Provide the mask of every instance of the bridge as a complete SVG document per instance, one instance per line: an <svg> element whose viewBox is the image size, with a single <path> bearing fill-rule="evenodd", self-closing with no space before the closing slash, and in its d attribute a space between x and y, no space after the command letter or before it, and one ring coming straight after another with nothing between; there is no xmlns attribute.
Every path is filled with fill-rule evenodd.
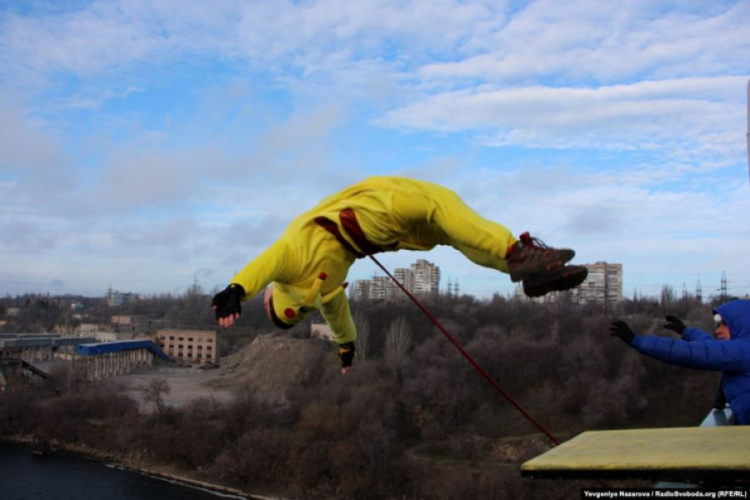
<svg viewBox="0 0 750 500"><path fill-rule="evenodd" d="M4 392L8 386L16 385L17 381L22 380L24 385L31 385L36 390L52 390L51 381L51 376L23 359L17 358L0 358L0 392Z"/></svg>
<svg viewBox="0 0 750 500"><path fill-rule="evenodd" d="M107 378L128 373L139 367L152 365L155 359L169 360L168 356L153 342L145 339L98 343L92 338L64 337L46 334L1 334L0 339L0 391L4 390L12 380L22 380L44 385L51 378L46 367L56 360L70 362L69 366L76 372L90 380Z"/></svg>
<svg viewBox="0 0 750 500"><path fill-rule="evenodd" d="M77 356L74 361L76 367L84 373L88 379L100 379L128 373L136 368L153 364L154 359L168 360L169 358L158 345L149 340L127 340L114 342L78 344L76 352Z"/></svg>
<svg viewBox="0 0 750 500"><path fill-rule="evenodd" d="M19 333L15 334L0 334L0 358L19 358L31 362L39 362L50 361L54 359L63 359L72 360L75 354L76 347L80 344L94 342L95 339L88 337L62 337L58 335L46 334L30 334Z"/></svg>

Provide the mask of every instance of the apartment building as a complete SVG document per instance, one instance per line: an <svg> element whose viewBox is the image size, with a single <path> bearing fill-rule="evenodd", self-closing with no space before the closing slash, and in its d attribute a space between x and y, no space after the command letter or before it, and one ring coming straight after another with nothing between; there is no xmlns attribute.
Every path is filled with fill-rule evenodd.
<svg viewBox="0 0 750 500"><path fill-rule="evenodd" d="M396 297L397 288L390 278L383 276L376 276L367 280L357 280L354 285L352 295L355 300L366 300L371 299L390 300Z"/></svg>
<svg viewBox="0 0 750 500"><path fill-rule="evenodd" d="M440 278L441 277L440 268L424 259L418 259L415 263L411 265L409 269L411 277L411 287L406 288L411 292L418 295L425 295L436 294L439 292Z"/></svg>
<svg viewBox="0 0 750 500"><path fill-rule="evenodd" d="M585 281L578 287L570 291L562 292L553 292L531 300L542 303L554 302L562 294L569 294L575 302L582 304L596 304L608 306L623 300L623 269L621 264L602 262L597 262L593 264L582 264L588 269L589 273ZM525 298L521 282L514 289L514 297Z"/></svg>
<svg viewBox="0 0 750 500"><path fill-rule="evenodd" d="M581 303L608 304L607 305L622 301L623 297L623 269L621 264L602 262L597 262L593 264L585 264L589 272L587 279L576 289L577 300Z"/></svg>
<svg viewBox="0 0 750 500"><path fill-rule="evenodd" d="M439 293L440 277L440 268L424 259L419 259L408 268L398 268L394 270L393 275L409 292L418 295L427 295ZM402 292L388 276L375 276L371 279L355 281L351 296L356 300L373 299L391 300L403 296Z"/></svg>

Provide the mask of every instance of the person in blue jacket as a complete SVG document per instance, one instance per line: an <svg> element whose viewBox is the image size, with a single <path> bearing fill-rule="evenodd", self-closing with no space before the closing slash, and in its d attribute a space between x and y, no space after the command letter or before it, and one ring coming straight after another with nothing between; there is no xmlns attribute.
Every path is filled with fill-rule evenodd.
<svg viewBox="0 0 750 500"><path fill-rule="evenodd" d="M662 361L686 367L722 371L722 390L734 416L734 423L740 425L750 425L750 300L732 300L714 309L714 319L716 323L715 338L704 331L693 327L686 327L680 319L671 315L666 317L668 322L664 327L682 335L682 340L654 335L640 335L633 332L627 323L619 320L613 321L610 328L610 333L619 338L641 353Z"/></svg>

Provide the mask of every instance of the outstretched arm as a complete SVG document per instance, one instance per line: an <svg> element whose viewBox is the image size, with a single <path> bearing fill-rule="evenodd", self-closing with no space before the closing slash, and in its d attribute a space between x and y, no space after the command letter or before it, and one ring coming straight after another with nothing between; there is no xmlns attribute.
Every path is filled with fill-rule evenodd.
<svg viewBox="0 0 750 500"><path fill-rule="evenodd" d="M710 334L698 328L692 327L686 327L682 335L683 340L688 341L715 341L716 339Z"/></svg>
<svg viewBox="0 0 750 500"><path fill-rule="evenodd" d="M242 270L233 277L229 286L224 290L214 296L212 304L218 324L225 328L231 327L241 314L241 301L247 300L251 298L273 281L286 278L290 273L289 265L293 262L288 253L288 246L283 241L279 240L246 265Z"/></svg>
<svg viewBox="0 0 750 500"><path fill-rule="evenodd" d="M669 329L683 334L683 338L696 338L701 340L682 340L654 335L641 335L634 333L627 323L619 320L613 321L610 327L611 335L618 337L628 345L634 348L643 354L665 362L691 368L708 369L723 371L731 370L744 371L750 370L750 342L741 340L721 341L715 339L706 333L697 329L686 327L679 322L675 322L673 317L667 317L672 326L664 325Z"/></svg>
<svg viewBox="0 0 750 500"><path fill-rule="evenodd" d="M692 327L688 327L677 317L673 315L666 315L667 324L663 325L664 329L669 329L682 336L682 340L689 341L696 341L715 340L712 336L706 332L700 329Z"/></svg>
<svg viewBox="0 0 750 500"><path fill-rule="evenodd" d="M635 337L631 345L640 352L665 362L693 368L708 369L726 371L750 371L750 343L742 340L728 340L722 341L713 339L698 341L686 341L652 335L643 335Z"/></svg>

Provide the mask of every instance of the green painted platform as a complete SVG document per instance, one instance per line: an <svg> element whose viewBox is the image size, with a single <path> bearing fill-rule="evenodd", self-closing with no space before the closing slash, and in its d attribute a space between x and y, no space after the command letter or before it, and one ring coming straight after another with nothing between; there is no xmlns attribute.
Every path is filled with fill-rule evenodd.
<svg viewBox="0 0 750 500"><path fill-rule="evenodd" d="M720 427L702 427L596 431L585 432L570 440L523 464L521 468L522 476L535 478L564 479L598 479L609 478L661 480L708 481L721 481L750 480L750 426L724 426Z"/></svg>

